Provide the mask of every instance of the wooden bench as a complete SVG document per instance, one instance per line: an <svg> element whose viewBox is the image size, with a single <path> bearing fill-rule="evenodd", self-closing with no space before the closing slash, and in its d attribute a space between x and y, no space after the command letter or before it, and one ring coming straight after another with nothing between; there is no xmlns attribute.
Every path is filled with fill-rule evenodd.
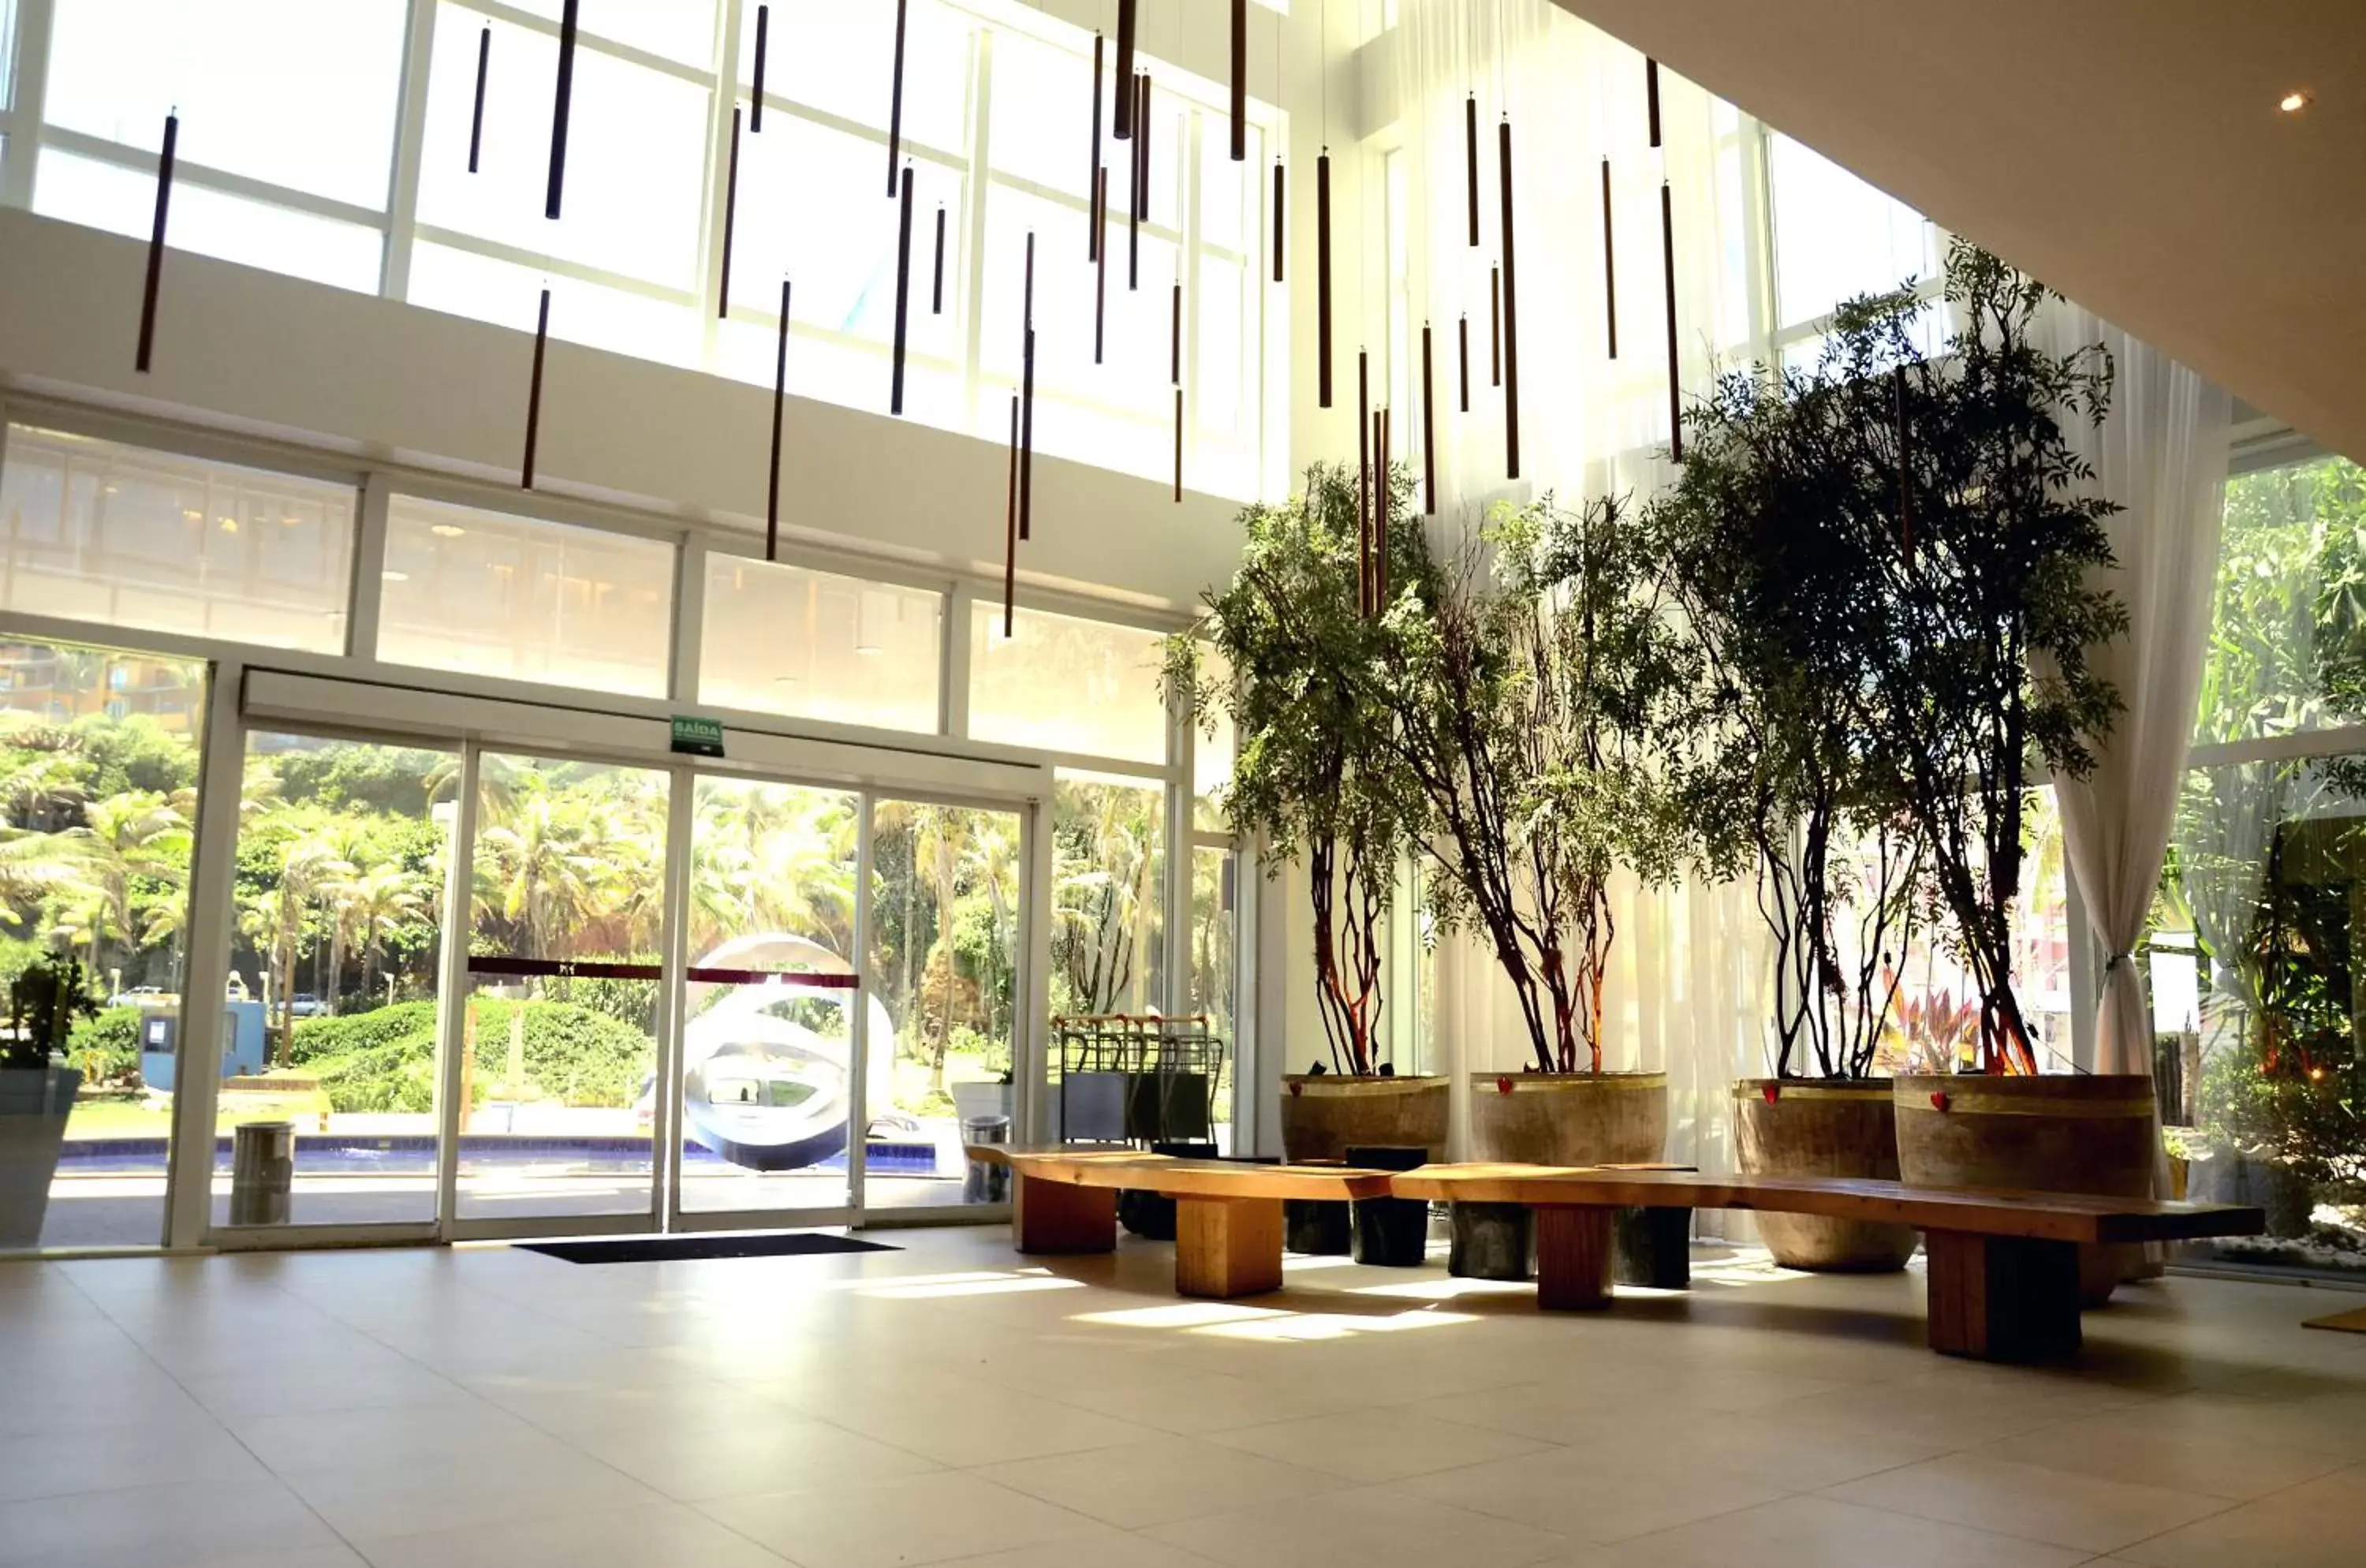
<svg viewBox="0 0 2366 1568"><path fill-rule="evenodd" d="M1284 1200L1348 1200L1390 1196L1390 1173L1339 1167L1300 1167L1172 1158L1124 1150L1011 1150L1006 1157L1015 1178L1012 1240L1018 1251L1033 1255L1110 1252L1117 1243L1116 1194L1128 1190L1158 1192L1177 1202L1176 1286L1181 1295L1229 1300L1280 1288Z"/></svg>
<svg viewBox="0 0 2366 1568"><path fill-rule="evenodd" d="M1535 1213L1539 1305L1559 1309L1597 1308L1612 1299L1613 1217L1620 1208L1687 1207L1771 1211L1911 1225L1926 1233L1930 1346L1941 1353L2012 1362L2072 1355L2081 1344L2077 1245L2175 1241L2264 1231L2261 1209L2050 1193L1990 1192L1916 1188L1896 1181L1826 1178L1708 1177L1690 1173L1463 1164L1429 1166L1397 1176L1393 1190L1400 1197L1525 1204Z"/></svg>

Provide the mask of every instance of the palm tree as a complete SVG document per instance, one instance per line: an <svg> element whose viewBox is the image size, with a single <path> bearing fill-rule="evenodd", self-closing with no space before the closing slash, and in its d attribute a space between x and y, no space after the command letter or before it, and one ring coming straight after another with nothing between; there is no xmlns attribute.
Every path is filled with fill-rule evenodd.
<svg viewBox="0 0 2366 1568"><path fill-rule="evenodd" d="M285 840L276 894L278 908L273 925L272 964L276 972L281 1058L283 1066L292 1046L294 976L307 905L320 897L322 888L354 877L354 866L338 856L332 835L318 829Z"/></svg>
<svg viewBox="0 0 2366 1568"><path fill-rule="evenodd" d="M486 828L479 836L479 862L493 872L492 894L501 918L519 930L530 956L547 957L553 939L572 932L600 908L602 886L610 869L596 854L586 852L580 822L569 822L549 796L538 794L524 803L513 821Z"/></svg>
<svg viewBox="0 0 2366 1568"><path fill-rule="evenodd" d="M375 998L379 958L384 939L392 927L424 917L431 906L425 879L399 863L386 863L367 872L347 885L351 888L349 907L360 932L364 956L364 997Z"/></svg>
<svg viewBox="0 0 2366 1568"><path fill-rule="evenodd" d="M104 972L107 942L119 941L129 947L141 940L133 907L134 878L146 878L177 887L186 882L192 842L189 820L160 794L135 791L88 803L84 812L86 829L77 829L86 852L73 883L65 895L66 912L58 928L67 941L88 946L92 970Z"/></svg>

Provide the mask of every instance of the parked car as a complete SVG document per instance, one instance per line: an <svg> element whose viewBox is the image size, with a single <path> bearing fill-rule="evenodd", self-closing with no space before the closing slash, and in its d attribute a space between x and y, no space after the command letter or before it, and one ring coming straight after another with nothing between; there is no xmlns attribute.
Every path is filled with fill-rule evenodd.
<svg viewBox="0 0 2366 1568"><path fill-rule="evenodd" d="M321 1016L326 1010L321 999L314 995L299 993L290 998L289 1012L293 1018L306 1019Z"/></svg>
<svg viewBox="0 0 2366 1568"><path fill-rule="evenodd" d="M109 1007L135 1007L154 1005L161 1001L167 994L163 987L155 986L137 986L116 993L109 1000Z"/></svg>

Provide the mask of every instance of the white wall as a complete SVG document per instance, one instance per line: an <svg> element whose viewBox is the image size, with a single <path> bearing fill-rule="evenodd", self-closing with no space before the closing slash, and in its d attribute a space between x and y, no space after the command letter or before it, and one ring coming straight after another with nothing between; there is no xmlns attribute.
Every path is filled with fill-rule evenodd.
<svg viewBox="0 0 2366 1568"><path fill-rule="evenodd" d="M521 464L532 335L189 254L171 252L164 271L152 375L133 369L145 243L13 210L0 211L0 385L160 414L214 428L278 436L369 459L515 483ZM619 501L734 530L761 533L772 402L769 389L554 340L549 344L537 465L539 489ZM829 403L791 399L785 421L783 525L799 537L1000 578L1007 461L1002 445ZM1179 609L1234 561L1233 502L1189 492L1178 506L1166 485L1039 455L1035 464L1034 537L1020 552L1022 579Z"/></svg>

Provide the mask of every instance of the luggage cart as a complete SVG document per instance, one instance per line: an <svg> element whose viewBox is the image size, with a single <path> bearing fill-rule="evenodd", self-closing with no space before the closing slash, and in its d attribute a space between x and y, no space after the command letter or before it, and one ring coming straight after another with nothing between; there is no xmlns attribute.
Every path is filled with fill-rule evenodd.
<svg viewBox="0 0 2366 1568"><path fill-rule="evenodd" d="M1059 1053L1059 1136L1062 1143L1143 1144L1204 1141L1211 1137L1218 1095L1229 1088L1230 1050L1209 1017L1108 1014L1054 1018L1053 1022Z"/></svg>

